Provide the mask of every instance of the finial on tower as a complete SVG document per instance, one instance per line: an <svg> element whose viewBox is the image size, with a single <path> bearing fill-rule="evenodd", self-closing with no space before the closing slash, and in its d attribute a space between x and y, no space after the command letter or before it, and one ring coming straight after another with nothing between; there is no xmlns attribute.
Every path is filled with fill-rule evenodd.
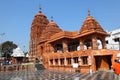
<svg viewBox="0 0 120 80"><path fill-rule="evenodd" d="M53 22L53 16L51 16L51 22Z"/></svg>
<svg viewBox="0 0 120 80"><path fill-rule="evenodd" d="M90 16L90 9L88 7L88 16Z"/></svg>
<svg viewBox="0 0 120 80"><path fill-rule="evenodd" d="M42 9L40 4L39 7L39 13L42 13Z"/></svg>

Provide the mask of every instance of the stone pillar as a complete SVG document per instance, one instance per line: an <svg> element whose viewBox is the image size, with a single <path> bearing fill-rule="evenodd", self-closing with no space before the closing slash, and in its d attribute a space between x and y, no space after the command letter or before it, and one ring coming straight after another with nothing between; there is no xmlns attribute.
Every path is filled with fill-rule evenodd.
<svg viewBox="0 0 120 80"><path fill-rule="evenodd" d="M90 68L94 71L96 71L96 67L95 63L96 65L95 58L93 55L91 60L92 62L92 64Z"/></svg>
<svg viewBox="0 0 120 80"><path fill-rule="evenodd" d="M50 60L49 59L48 61L49 67L51 64Z"/></svg>
<svg viewBox="0 0 120 80"><path fill-rule="evenodd" d="M68 44L67 46L68 41L67 40L63 40L62 44L63 46L63 50L64 52L68 52Z"/></svg>
<svg viewBox="0 0 120 80"><path fill-rule="evenodd" d="M12 64L15 64L15 59L16 58L12 57Z"/></svg>
<svg viewBox="0 0 120 80"><path fill-rule="evenodd" d="M106 38L102 39L102 48L104 49L108 48L106 47L106 43L105 39Z"/></svg>
<svg viewBox="0 0 120 80"><path fill-rule="evenodd" d="M88 56L87 61L88 59L88 65L92 65L92 61L91 56Z"/></svg>
<svg viewBox="0 0 120 80"><path fill-rule="evenodd" d="M52 44L50 44L50 50L53 54L54 52L54 48Z"/></svg>
<svg viewBox="0 0 120 80"><path fill-rule="evenodd" d="M48 44L48 51L50 54L51 50L51 46L52 45Z"/></svg>
<svg viewBox="0 0 120 80"><path fill-rule="evenodd" d="M78 61L79 63L77 64L82 65L82 61L80 57L78 57Z"/></svg>
<svg viewBox="0 0 120 80"><path fill-rule="evenodd" d="M92 39L92 49L95 49L93 50L98 49L98 46L96 37L95 35Z"/></svg>
<svg viewBox="0 0 120 80"><path fill-rule="evenodd" d="M60 60L59 58L58 61L58 65L61 65Z"/></svg>
<svg viewBox="0 0 120 80"><path fill-rule="evenodd" d="M46 43L46 52L49 53L51 52L51 44Z"/></svg>
<svg viewBox="0 0 120 80"><path fill-rule="evenodd" d="M83 40L80 40L80 50L84 50L84 44Z"/></svg>
<svg viewBox="0 0 120 80"><path fill-rule="evenodd" d="M71 58L71 64L75 63L74 62L73 58Z"/></svg>
<svg viewBox="0 0 120 80"><path fill-rule="evenodd" d="M53 59L53 65L55 65L55 59Z"/></svg>
<svg viewBox="0 0 120 80"><path fill-rule="evenodd" d="M47 45L48 44L44 43L44 53L47 53Z"/></svg>
<svg viewBox="0 0 120 80"><path fill-rule="evenodd" d="M65 57L64 60L64 65L67 65L67 61Z"/></svg>

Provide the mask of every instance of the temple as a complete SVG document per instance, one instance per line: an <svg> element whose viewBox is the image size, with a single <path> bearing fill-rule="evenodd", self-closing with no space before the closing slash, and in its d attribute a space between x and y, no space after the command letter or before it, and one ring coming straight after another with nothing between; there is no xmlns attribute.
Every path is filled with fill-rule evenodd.
<svg viewBox="0 0 120 80"><path fill-rule="evenodd" d="M38 60L44 65L46 69L53 69L66 70L73 71L77 70L81 72L88 72L91 68L93 71L102 70L107 70L111 69L111 67L116 56L120 51L118 50L111 50L107 49L106 44L105 38L108 36L110 36L101 26L96 20L97 19L93 18L90 14L90 11L88 11L88 14L81 27L79 31L69 32L71 31L65 31L61 29L60 28L55 22L54 23L53 17L51 21L48 20L46 16L42 13L41 8L38 13L38 14L35 15L31 26L30 41L30 60L36 62L36 60Z"/></svg>

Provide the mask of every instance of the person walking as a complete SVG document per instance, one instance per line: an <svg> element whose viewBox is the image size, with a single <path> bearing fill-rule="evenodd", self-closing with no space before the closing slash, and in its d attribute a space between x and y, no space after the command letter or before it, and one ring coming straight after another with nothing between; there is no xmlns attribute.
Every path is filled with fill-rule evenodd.
<svg viewBox="0 0 120 80"><path fill-rule="evenodd" d="M114 74L115 80L120 80L120 54L117 55L117 60L116 58L113 64L113 68L115 75Z"/></svg>

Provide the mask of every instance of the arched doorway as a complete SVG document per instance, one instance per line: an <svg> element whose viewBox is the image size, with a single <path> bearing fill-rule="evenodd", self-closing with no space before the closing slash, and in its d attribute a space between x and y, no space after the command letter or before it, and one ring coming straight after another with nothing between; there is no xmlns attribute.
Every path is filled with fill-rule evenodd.
<svg viewBox="0 0 120 80"><path fill-rule="evenodd" d="M112 55L106 55L104 56L95 56L96 69L97 70L107 70L111 69L112 63L111 61Z"/></svg>

